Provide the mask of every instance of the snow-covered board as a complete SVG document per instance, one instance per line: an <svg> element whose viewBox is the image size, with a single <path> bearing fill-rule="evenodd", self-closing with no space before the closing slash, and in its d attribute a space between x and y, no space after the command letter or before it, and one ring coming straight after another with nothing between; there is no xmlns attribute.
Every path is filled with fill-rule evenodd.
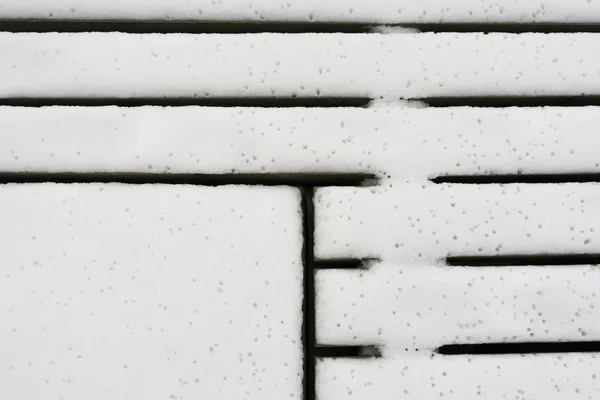
<svg viewBox="0 0 600 400"><path fill-rule="evenodd" d="M57 33L5 33L0 34L0 71L0 97L232 97L275 96L321 97L326 96L366 96L374 98L424 98L440 96L599 95L600 90L600 34L589 33L557 34L406 33L392 34L303 34L216 35L92 33L61 34Z"/></svg>
<svg viewBox="0 0 600 400"><path fill-rule="evenodd" d="M33 399L186 399L190 398L231 399L300 398L302 377L301 312L302 303L301 226L298 190L289 188L98 184L78 184L0 185L0 236L2 240L0 288L0 399Z"/></svg>
<svg viewBox="0 0 600 400"><path fill-rule="evenodd" d="M410 182L427 185L427 178L447 174L600 172L600 137L597 133L600 107L566 108L519 108L487 109L463 107L457 108L403 108L390 105L374 106L370 108L290 109L184 107L46 107L38 108L0 107L0 163L2 171L57 172L227 173L342 172L361 172L378 174L385 182ZM432 185L430 191L437 202L447 201L441 205L449 206L450 197Z"/></svg>
<svg viewBox="0 0 600 400"><path fill-rule="evenodd" d="M484 21L503 22L597 22L600 18L600 3L592 0L571 0L567 2L560 0L441 0L415 1L377 0L260 0L129 0L125 2L114 0L97 1L65 0L0 0L0 18L78 19L106 19L216 21L298 21L317 22L321 21L393 23L412 22L480 22Z"/></svg>
<svg viewBox="0 0 600 400"><path fill-rule="evenodd" d="M546 400L562 400L566 399L587 400L598 398L600 391L597 377L600 366L600 357L593 353L580 354L508 355L484 356L444 356L425 354L405 354L378 360L329 359L318 361L317 395L320 400L341 399L347 400L375 398L379 400L411 399L477 400L484 399Z"/></svg>

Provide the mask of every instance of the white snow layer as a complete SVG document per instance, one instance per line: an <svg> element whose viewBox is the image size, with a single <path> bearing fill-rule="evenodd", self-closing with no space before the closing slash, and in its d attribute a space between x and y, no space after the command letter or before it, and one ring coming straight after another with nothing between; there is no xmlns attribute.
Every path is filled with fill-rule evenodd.
<svg viewBox="0 0 600 400"><path fill-rule="evenodd" d="M376 174L390 183L412 181L426 186L428 177L447 174L594 172L600 172L600 137L597 133L600 107L566 108L428 108L422 109L377 107L373 108L289 109L179 107L170 108L156 107L125 108L111 107L50 107L34 108L0 107L0 162L3 171L66 172L230 173L293 172L363 172ZM430 188L434 200L448 207L450 193Z"/></svg>
<svg viewBox="0 0 600 400"><path fill-rule="evenodd" d="M132 19L230 21L301 21L305 22L334 21L346 22L357 21L395 23L410 22L480 22L485 21L506 22L597 22L600 18L600 2L593 0L441 0L415 1L379 0L180 0L85 0L0 0L0 18L81 19Z"/></svg>
<svg viewBox="0 0 600 400"><path fill-rule="evenodd" d="M0 399L181 399L186 398L227 399L300 398L302 375L301 324L302 277L301 254L302 240L298 191L291 188L167 186L159 185L81 184L66 185L32 184L0 186L0 236L2 240L0 288Z"/></svg>
<svg viewBox="0 0 600 400"><path fill-rule="evenodd" d="M447 267L442 260L448 255L485 255L523 253L600 253L600 185L595 183L482 185L433 184L428 178L446 174L599 173L599 108L413 108L393 106L391 100L441 96L600 95L600 34L480 34L132 35L115 33L45 34L0 33L0 97L297 97L360 96L382 99L369 108L326 109L49 107L39 108L0 107L0 172L140 172L157 173L370 172L382 177L381 186L370 188L320 188L315 195L317 258L377 257L370 270L317 272L317 337L321 344L381 344L383 359L319 360L316 393L321 400L352 398L369 399L592 399L600 397L599 358L594 354L440 356L431 350L447 343L600 340L599 273L597 266ZM0 328L0 398L128 399L199 398L220 399L301 397L301 314L302 287L300 198L296 190L284 188L38 184L0 186L0 236L5 246L0 256ZM154 0L121 2L87 1L0 0L1 18L200 20L261 20L403 22L594 22L600 20L599 0L409 2L356 0L283 2Z"/></svg>
<svg viewBox="0 0 600 400"><path fill-rule="evenodd" d="M478 400L482 399L555 400L573 399L582 400L597 399L600 393L597 375L600 368L600 357L592 353L582 354L509 355L487 356L433 356L429 354L411 354L377 360L330 359L318 361L317 394L319 399L333 400L374 399L382 400L411 399Z"/></svg>
<svg viewBox="0 0 600 400"><path fill-rule="evenodd" d="M600 94L600 34L427 34L332 34L182 35L99 33L58 34L0 33L0 97L7 97L159 97L314 96L359 96L397 98L419 98L437 96L529 95L567 95Z"/></svg>

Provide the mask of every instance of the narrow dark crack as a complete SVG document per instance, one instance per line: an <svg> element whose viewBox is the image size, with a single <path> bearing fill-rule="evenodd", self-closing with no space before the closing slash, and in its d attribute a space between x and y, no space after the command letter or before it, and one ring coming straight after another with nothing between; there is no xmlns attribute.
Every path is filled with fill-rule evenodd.
<svg viewBox="0 0 600 400"><path fill-rule="evenodd" d="M600 264L600 254L509 254L507 255L481 255L448 256L445 260L447 265L452 266L479 267L527 266L548 266L585 265L596 265Z"/></svg>
<svg viewBox="0 0 600 400"><path fill-rule="evenodd" d="M39 33L52 32L70 33L85 32L116 32L136 34L158 33L217 34L290 33L292 34L311 33L335 33L356 34L381 32L381 25L370 21L343 22L329 21L229 21L170 19L17 19L1 19L0 24L0 31L9 32L35 32ZM485 22L448 22L431 23L404 23L386 24L382 26L396 28L407 28L422 32L491 33L495 32L508 33L531 33L600 32L600 23L534 23L530 22L520 23Z"/></svg>
<svg viewBox="0 0 600 400"><path fill-rule="evenodd" d="M462 344L451 344L442 346L436 349L437 353L445 355L463 355L508 354L525 354L548 353L562 353L585 352L600 352L600 341L580 341L578 342L546 342L492 343Z"/></svg>
<svg viewBox="0 0 600 400"><path fill-rule="evenodd" d="M378 98L351 95L345 96L292 96L222 97L189 96L179 97L30 97L0 97L0 106L33 107L67 106L78 107L101 107L105 106L136 107L151 106L174 107L196 106L207 107L245 107L268 108L337 108L341 107L366 108ZM583 94L571 96L484 96L469 97L465 96L408 98L397 98L401 101L416 102L422 103L431 108L462 107L494 108L517 107L571 107L600 106L600 96Z"/></svg>
<svg viewBox="0 0 600 400"><path fill-rule="evenodd" d="M304 400L316 400L316 360L315 356L316 340L316 318L315 295L314 243L314 229L315 223L314 200L314 187L300 187L302 198L303 226L304 241L303 246L304 275L303 322L304 369Z"/></svg>
<svg viewBox="0 0 600 400"><path fill-rule="evenodd" d="M356 259L347 258L349 259L342 258L340 259L317 259L313 262L315 267L321 269L368 269L371 265L380 260L372 258Z"/></svg>
<svg viewBox="0 0 600 400"><path fill-rule="evenodd" d="M519 173L511 174L489 174L467 175L443 175L429 179L434 183L439 184L445 183L456 184L513 184L517 183L538 184L578 183L587 183L600 182L600 173L592 172L582 172L580 173L565 173L543 174L523 174Z"/></svg>
<svg viewBox="0 0 600 400"><path fill-rule="evenodd" d="M251 97L199 97L126 97L120 98L108 97L10 97L0 98L0 105L6 106L33 107L63 106L94 107L110 106L129 107L155 106L172 107L196 106L209 107L246 107L269 108L326 108L347 107L362 108L367 107L371 100L367 97L355 97L351 96L343 97L311 97L307 96L299 97L295 96Z"/></svg>
<svg viewBox="0 0 600 400"><path fill-rule="evenodd" d="M330 346L324 345L316 346L315 352L315 356L321 358L337 358L341 357L346 358L350 357L355 358L377 358L381 357L381 352L379 347L374 345L346 345L348 346L340 345Z"/></svg>
<svg viewBox="0 0 600 400"><path fill-rule="evenodd" d="M241 185L282 186L305 186L309 187L324 186L372 186L377 184L378 179L376 175L368 173L331 173L327 172L283 173L239 173L217 174L145 173L113 173L107 172L81 173L59 172L0 172L0 184L17 183L47 183L45 182L72 184L81 183L114 183L137 184L183 184L208 186Z"/></svg>

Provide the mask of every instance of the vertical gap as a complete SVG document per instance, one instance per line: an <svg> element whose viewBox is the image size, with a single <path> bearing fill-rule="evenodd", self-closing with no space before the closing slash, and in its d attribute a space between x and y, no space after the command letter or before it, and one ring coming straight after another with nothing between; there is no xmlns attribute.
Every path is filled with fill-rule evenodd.
<svg viewBox="0 0 600 400"><path fill-rule="evenodd" d="M314 242L314 187L301 187L302 201L301 205L303 218L303 235L304 239L303 248L303 264L304 282L303 289L304 293L303 302L303 333L304 369L304 400L316 400L316 364L315 351L316 347L315 294L315 287Z"/></svg>

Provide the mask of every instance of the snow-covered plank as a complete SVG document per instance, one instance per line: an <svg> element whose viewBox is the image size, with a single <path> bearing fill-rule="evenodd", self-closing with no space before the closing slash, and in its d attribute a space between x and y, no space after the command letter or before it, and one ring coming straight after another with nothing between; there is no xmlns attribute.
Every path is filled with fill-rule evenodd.
<svg viewBox="0 0 600 400"><path fill-rule="evenodd" d="M116 33L43 34L1 33L0 38L0 97L151 97L312 96L351 96L419 98L435 96L518 95L565 95L600 94L600 34L358 34L354 35L332 34L287 35L283 34L235 35L136 35Z"/></svg>
<svg viewBox="0 0 600 400"><path fill-rule="evenodd" d="M97 184L83 185L1 185L0 189L0 235L3 245L0 260L0 358L3 372L0 376L0 397L7 399L173 399L194 398L229 399L300 398L302 393L301 306L302 299L301 226L298 191L290 188L236 187L213 188L185 186Z"/></svg>
<svg viewBox="0 0 600 400"><path fill-rule="evenodd" d="M449 400L510 399L546 400L580 399L587 400L600 397L600 381L597 376L600 369L600 357L595 354L576 354L483 356L445 356L412 355L380 360L331 359L318 362L317 393L319 400L362 399L394 400L399 399L430 399L437 398Z"/></svg>
<svg viewBox="0 0 600 400"><path fill-rule="evenodd" d="M448 343L554 340L588 340L600 338L600 328L597 295L600 282L600 269L583 266L553 267L468 268L443 266L443 258L449 255L470 255L568 253L600 253L600 239L596 226L600 216L598 184L488 185L441 185L397 182L383 188L324 188L317 191L315 204L316 216L316 255L320 258L372 257L384 260L367 271L320 271L317 276L317 335L322 343L381 344L392 352L408 349L431 350Z"/></svg>
<svg viewBox="0 0 600 400"><path fill-rule="evenodd" d="M466 268L396 264L383 262L375 264L368 270L321 270L317 272L317 341L322 344L380 344L384 355L411 352L430 352L445 344L462 343L600 340L600 269L588 266L573 266L489 268Z"/></svg>
<svg viewBox="0 0 600 400"><path fill-rule="evenodd" d="M388 182L384 187L364 188L322 188L317 191L315 203L316 219L315 248L316 256L321 258L374 257L389 261L419 265L435 264L448 255L470 255L564 253L589 253L600 252L600 229L596 229L600 216L598 201L600 194L600 183L479 185L462 185Z"/></svg>
<svg viewBox="0 0 600 400"><path fill-rule="evenodd" d="M330 109L289 109L177 107L173 108L153 107L126 108L112 107L52 107L34 108L0 107L0 166L3 171L60 172L117 172L228 173L233 171L251 173L274 172L368 172L396 181L412 180L424 183L428 177L446 174L599 172L600 137L597 133L600 107L568 108L517 108L495 109L460 108L422 109L384 106L365 109L342 108Z"/></svg>
<svg viewBox="0 0 600 400"><path fill-rule="evenodd" d="M597 1L573 0L566 2L559 0L432 0L426 2L383 0L340 0L332 1L310 0L264 0L259 2L250 0L129 0L125 2L116 1L46 0L0 0L0 18L81 19L142 19L208 21L237 21L241 20L262 21L337 21L341 22L360 21L392 23L411 22L469 21L476 22L486 21L505 22L576 22L600 20L600 5Z"/></svg>

